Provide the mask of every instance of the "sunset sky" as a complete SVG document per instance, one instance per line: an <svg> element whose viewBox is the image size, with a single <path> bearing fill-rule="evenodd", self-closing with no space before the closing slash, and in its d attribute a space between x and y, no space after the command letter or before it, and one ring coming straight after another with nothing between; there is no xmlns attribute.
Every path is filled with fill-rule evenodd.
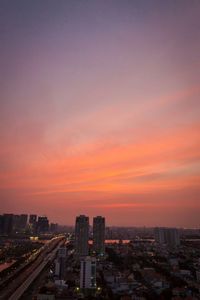
<svg viewBox="0 0 200 300"><path fill-rule="evenodd" d="M0 213L35 213L48 216L50 220L62 224L74 224L75 215L84 214L91 216L105 215L108 225L139 226L173 226L196 227L200 225L200 1L196 0L60 0L23 0L0 0Z"/></svg>

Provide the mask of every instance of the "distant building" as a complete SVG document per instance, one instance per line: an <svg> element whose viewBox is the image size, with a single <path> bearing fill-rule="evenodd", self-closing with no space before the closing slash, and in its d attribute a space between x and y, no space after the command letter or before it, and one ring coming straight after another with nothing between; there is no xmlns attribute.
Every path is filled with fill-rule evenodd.
<svg viewBox="0 0 200 300"><path fill-rule="evenodd" d="M29 217L29 224L30 230L32 233L36 233L37 227L37 215L35 214L31 214Z"/></svg>
<svg viewBox="0 0 200 300"><path fill-rule="evenodd" d="M108 239L113 239L113 234L112 230L108 227L106 227L105 230L105 238Z"/></svg>
<svg viewBox="0 0 200 300"><path fill-rule="evenodd" d="M36 224L37 220L37 215L35 214L30 214L29 219L29 224Z"/></svg>
<svg viewBox="0 0 200 300"><path fill-rule="evenodd" d="M89 217L83 215L79 215L81 216L76 217L75 231L75 250L77 255L80 256L87 256L89 248L88 248L89 230Z"/></svg>
<svg viewBox="0 0 200 300"><path fill-rule="evenodd" d="M12 214L5 214L3 215L2 224L2 233L6 235L9 235L13 233L14 225L14 215Z"/></svg>
<svg viewBox="0 0 200 300"><path fill-rule="evenodd" d="M163 227L156 227L154 232L155 240L158 244L165 244L165 228Z"/></svg>
<svg viewBox="0 0 200 300"><path fill-rule="evenodd" d="M166 228L165 235L166 240L166 244L171 247L175 247L179 245L180 245L180 238L178 229L174 228Z"/></svg>
<svg viewBox="0 0 200 300"><path fill-rule="evenodd" d="M20 215L13 215L13 232L17 233L18 232L20 231Z"/></svg>
<svg viewBox="0 0 200 300"><path fill-rule="evenodd" d="M86 257L81 260L80 281L80 288L83 289L95 289L96 287L96 259L93 257Z"/></svg>
<svg viewBox="0 0 200 300"><path fill-rule="evenodd" d="M28 215L26 214L22 214L20 215L13 215L13 230L16 234L18 232L22 233L25 232L25 231L27 227Z"/></svg>
<svg viewBox="0 0 200 300"><path fill-rule="evenodd" d="M3 219L4 221L3 215L0 215L0 234L3 234Z"/></svg>
<svg viewBox="0 0 200 300"><path fill-rule="evenodd" d="M67 251L66 247L62 247L58 249L57 259L55 261L55 275L59 278L57 279L63 280L65 279L66 267L66 263Z"/></svg>
<svg viewBox="0 0 200 300"><path fill-rule="evenodd" d="M179 233L177 228L167 228L161 227L159 228L155 228L155 241L159 244L165 244L170 247L175 247L179 245L180 244L180 240Z"/></svg>
<svg viewBox="0 0 200 300"><path fill-rule="evenodd" d="M57 232L58 230L58 224L56 223L50 223L50 232L53 233Z"/></svg>
<svg viewBox="0 0 200 300"><path fill-rule="evenodd" d="M100 216L96 216L98 217L93 218L93 248L96 253L100 255L104 255L105 253L105 218Z"/></svg>
<svg viewBox="0 0 200 300"><path fill-rule="evenodd" d="M28 215L26 214L22 214L19 216L19 220L18 227L19 231L23 231L22 232L26 230L27 223L28 219Z"/></svg>
<svg viewBox="0 0 200 300"><path fill-rule="evenodd" d="M38 217L37 226L37 232L40 233L47 233L49 230L49 221L47 217L45 216L40 216Z"/></svg>

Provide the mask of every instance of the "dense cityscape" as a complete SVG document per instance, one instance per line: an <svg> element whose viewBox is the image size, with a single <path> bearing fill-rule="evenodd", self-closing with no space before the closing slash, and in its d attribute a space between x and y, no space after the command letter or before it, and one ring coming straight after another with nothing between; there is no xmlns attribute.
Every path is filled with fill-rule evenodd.
<svg viewBox="0 0 200 300"><path fill-rule="evenodd" d="M76 217L75 226L61 226L50 222L46 216L29 215L25 214L18 215L10 214L2 214L0 218L0 299L22 300L87 299L142 300L149 299L200 299L200 229L194 229L158 227L154 228L141 227L107 227L105 218L101 216L93 217L92 227L89 222L89 217L82 215Z"/></svg>

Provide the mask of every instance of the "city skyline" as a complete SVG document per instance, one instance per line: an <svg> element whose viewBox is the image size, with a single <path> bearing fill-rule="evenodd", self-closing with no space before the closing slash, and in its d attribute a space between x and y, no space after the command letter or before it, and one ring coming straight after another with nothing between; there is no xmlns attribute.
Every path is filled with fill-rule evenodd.
<svg viewBox="0 0 200 300"><path fill-rule="evenodd" d="M76 228L76 219L82 216L88 218L89 224L89 229L94 228L94 219L99 218L99 217L104 219L105 222L106 217L104 216L90 215L90 216L85 214L85 216L83 213L75 216L73 216L73 222L71 223L58 223L56 220L48 219L48 215L46 214L24 213L20 213L16 214L12 212L2 212L1 216L0 217L7 216L12 216L13 218L18 217L26 216L27 218L27 225L32 223L32 217L36 218L35 221L37 222L39 218L46 218L51 222L50 225L52 224L55 225L63 227L64 226L68 227ZM111 224L107 218L106 223L106 227L104 228L110 228L108 227L115 228L145 228L149 229L158 228L168 228L187 229L191 229L198 230L200 226L192 227L176 226L158 225L146 226L145 224L141 225L134 225L133 223L129 225L127 225Z"/></svg>
<svg viewBox="0 0 200 300"><path fill-rule="evenodd" d="M0 214L11 213L45 214L53 221L63 225L74 224L74 217L83 214L91 217L100 215L105 216L109 226L140 226L199 227L200 199L200 120L200 81L200 39L199 35L200 21L200 1L171 1L158 0L140 1L62 1L19 1L15 2L1 1L0 6L1 29L0 34L0 92L1 96L0 109L0 141Z"/></svg>

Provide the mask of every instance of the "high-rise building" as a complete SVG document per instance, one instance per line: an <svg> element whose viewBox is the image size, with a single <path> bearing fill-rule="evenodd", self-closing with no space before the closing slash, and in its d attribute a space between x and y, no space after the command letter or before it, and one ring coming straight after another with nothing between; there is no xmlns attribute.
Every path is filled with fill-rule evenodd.
<svg viewBox="0 0 200 300"><path fill-rule="evenodd" d="M62 247L58 249L58 253L57 258L55 261L55 275L59 278L57 279L64 280L66 271L66 263L67 251L66 247Z"/></svg>
<svg viewBox="0 0 200 300"><path fill-rule="evenodd" d="M45 216L40 216L38 217L37 228L37 232L40 233L45 233L49 231L49 221L47 217Z"/></svg>
<svg viewBox="0 0 200 300"><path fill-rule="evenodd" d="M75 232L75 250L77 255L80 256L87 256L89 248L88 248L89 230L89 217L88 217L84 215L79 215L81 216L76 217Z"/></svg>
<svg viewBox="0 0 200 300"><path fill-rule="evenodd" d="M19 215L13 215L13 229L15 233L20 232L20 233L25 232L27 224L28 216L27 214L23 214Z"/></svg>
<svg viewBox="0 0 200 300"><path fill-rule="evenodd" d="M177 228L167 228L161 227L159 228L155 228L155 241L159 244L165 244L170 247L175 247L179 245L180 244L180 240L179 233Z"/></svg>
<svg viewBox="0 0 200 300"><path fill-rule="evenodd" d="M35 224L37 221L37 215L35 214L30 214L29 219L29 224Z"/></svg>
<svg viewBox="0 0 200 300"><path fill-rule="evenodd" d="M53 233L57 232L58 230L58 224L56 223L50 223L50 232Z"/></svg>
<svg viewBox="0 0 200 300"><path fill-rule="evenodd" d="M93 248L96 253L103 256L105 253L105 218L101 216L96 216L98 217L93 218Z"/></svg>
<svg viewBox="0 0 200 300"><path fill-rule="evenodd" d="M96 259L93 257L86 257L81 260L80 281L80 288L83 289L95 289L96 287Z"/></svg>
<svg viewBox="0 0 200 300"><path fill-rule="evenodd" d="M178 229L174 228L166 228L165 234L166 244L171 247L175 247L179 245L180 245L180 239Z"/></svg>
<svg viewBox="0 0 200 300"><path fill-rule="evenodd" d="M20 215L13 215L13 231L14 233L18 233L20 230L19 225L20 221L19 223L20 219Z"/></svg>
<svg viewBox="0 0 200 300"><path fill-rule="evenodd" d="M28 219L28 215L26 214L21 214L19 217L19 223L18 224L20 232L21 231L25 231L27 224Z"/></svg>
<svg viewBox="0 0 200 300"><path fill-rule="evenodd" d="M4 221L3 215L0 215L0 234L3 234L3 219Z"/></svg>
<svg viewBox="0 0 200 300"><path fill-rule="evenodd" d="M4 214L3 217L2 224L3 230L3 234L4 234L8 235L13 233L14 223L14 215L12 214Z"/></svg>
<svg viewBox="0 0 200 300"><path fill-rule="evenodd" d="M154 231L155 241L159 244L165 244L165 228L163 227L156 227Z"/></svg>
<svg viewBox="0 0 200 300"><path fill-rule="evenodd" d="M35 214L31 214L29 217L29 226L32 233L36 233L37 225L37 215Z"/></svg>

